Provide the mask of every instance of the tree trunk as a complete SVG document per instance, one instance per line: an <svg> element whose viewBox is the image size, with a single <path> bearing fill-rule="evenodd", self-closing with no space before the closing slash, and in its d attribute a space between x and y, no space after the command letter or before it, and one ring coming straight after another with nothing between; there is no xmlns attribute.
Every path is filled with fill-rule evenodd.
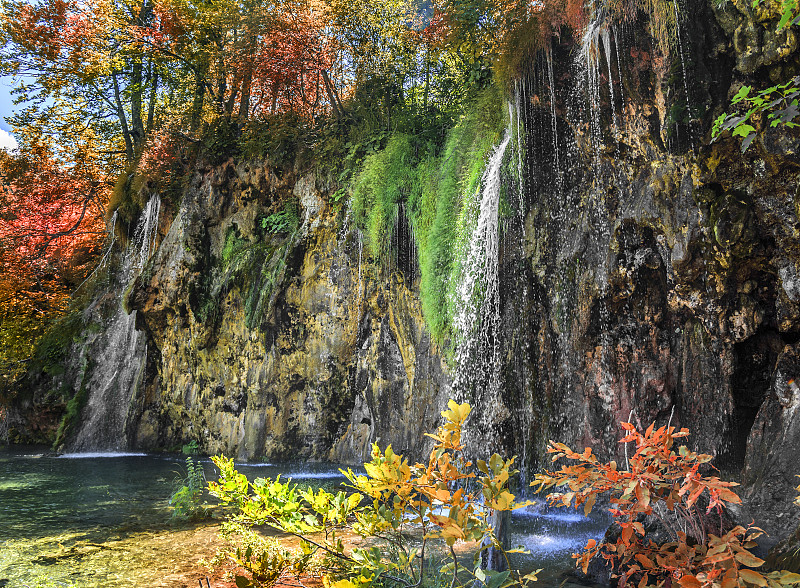
<svg viewBox="0 0 800 588"><path fill-rule="evenodd" d="M246 121L249 117L250 103L250 97L252 78L252 67L248 66L242 83L241 96L239 110L239 117L242 122Z"/></svg>
<svg viewBox="0 0 800 588"><path fill-rule="evenodd" d="M509 546L509 534L511 518L511 511L502 511L494 510L489 518L493 533L504 550L508 550ZM490 544L481 554L481 568L501 572L508 569L504 553ZM484 540L484 545L491 542Z"/></svg>
<svg viewBox="0 0 800 588"><path fill-rule="evenodd" d="M143 112L143 97L144 93L143 74L143 62L142 53L137 53L132 60L131 73L129 89L131 96L131 127L130 131L132 138L134 155L138 155L144 142L145 136L145 129L142 116ZM150 19L152 12L152 4L146 0L142 4L138 14L132 23L138 26L145 26Z"/></svg>
<svg viewBox="0 0 800 588"><path fill-rule="evenodd" d="M150 84L151 91L148 109L146 128L146 133L153 129L154 122L154 114L158 88L158 72L157 67L151 59L150 66L151 64L152 70Z"/></svg>
<svg viewBox="0 0 800 588"><path fill-rule="evenodd" d="M140 56L133 59L130 83L131 103L131 127L130 131L132 136L134 153L138 155L145 137L144 126L142 118L143 96L143 70L141 57Z"/></svg>
<svg viewBox="0 0 800 588"><path fill-rule="evenodd" d="M134 147L129 129L125 112L122 102L120 89L116 71L112 73L112 78L114 90L114 95L118 118L119 118L125 144L126 161L130 162L134 160Z"/></svg>
<svg viewBox="0 0 800 588"><path fill-rule="evenodd" d="M339 98L338 93L329 76L327 70L322 70L323 82L334 112L338 116L345 117L346 112Z"/></svg>
<svg viewBox="0 0 800 588"><path fill-rule="evenodd" d="M203 69L195 70L195 87L190 120L190 131L193 135L197 132L200 126L201 119L206 86L204 76Z"/></svg>

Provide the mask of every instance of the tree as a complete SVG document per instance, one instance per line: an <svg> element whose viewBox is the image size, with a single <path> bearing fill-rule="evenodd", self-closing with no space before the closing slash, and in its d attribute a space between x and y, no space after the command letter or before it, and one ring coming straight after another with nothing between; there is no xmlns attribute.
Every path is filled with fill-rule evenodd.
<svg viewBox="0 0 800 588"><path fill-rule="evenodd" d="M0 173L2 180L0 187L0 337L2 341L2 371L8 381L24 370L24 363L47 322L63 314L66 309L69 295L91 272L106 234L103 218L109 190L102 171L92 165L93 159L66 166L46 145L36 144L31 153L15 155L0 154Z"/></svg>
<svg viewBox="0 0 800 588"><path fill-rule="evenodd" d="M62 140L77 128L80 134L91 134L105 156L105 164L115 163L109 156L122 153L129 163L141 152L147 132L152 125L158 84L157 62L147 60L132 32L153 19L153 0L136 1L92 0L81 2L74 0L42 0L34 5L21 0L6 0L3 4L3 42L0 54L3 74L18 76L27 81L17 86L18 103L27 105L21 113L11 118L12 125L25 144L30 134L55 136Z"/></svg>

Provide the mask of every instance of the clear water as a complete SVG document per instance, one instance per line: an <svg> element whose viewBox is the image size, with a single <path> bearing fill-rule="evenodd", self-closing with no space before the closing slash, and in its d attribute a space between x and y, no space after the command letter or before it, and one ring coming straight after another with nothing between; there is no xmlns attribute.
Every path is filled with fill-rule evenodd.
<svg viewBox="0 0 800 588"><path fill-rule="evenodd" d="M0 586L25 588L52 586L86 587L183 586L187 577L176 574L180 569L200 573L200 556L211 558L217 523L177 527L167 525L170 514L168 499L184 472L184 457L107 453L57 455L0 449ZM606 523L601 519L587 519L571 511L549 511L535 507L515 513L512 519L511 545L524 545L532 555L516 556L514 565L526 570L545 568L538 586L561 586L566 579L565 572L572 568L571 552L579 550L590 537L601 537ZM294 481L332 490L346 482L334 464L238 464L238 470L250 477L291 477ZM208 479L215 476L214 465L204 458L203 463Z"/></svg>

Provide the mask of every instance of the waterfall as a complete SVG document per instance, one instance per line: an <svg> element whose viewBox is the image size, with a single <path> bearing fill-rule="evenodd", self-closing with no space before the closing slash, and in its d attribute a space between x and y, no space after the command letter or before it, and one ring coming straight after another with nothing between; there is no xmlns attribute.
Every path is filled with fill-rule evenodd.
<svg viewBox="0 0 800 588"><path fill-rule="evenodd" d="M553 69L553 63L552 46L546 53L547 64L548 82L550 97L550 104L552 127L552 142L554 158L554 168L557 192L560 194L563 189L563 175L561 167L558 139L558 129L556 109L556 102L555 85Z"/></svg>
<svg viewBox="0 0 800 588"><path fill-rule="evenodd" d="M133 256L133 269L141 271L155 250L158 223L160 211L161 201L159 195L152 195L146 205L141 218L134 233L133 248L132 252Z"/></svg>
<svg viewBox="0 0 800 588"><path fill-rule="evenodd" d="M127 426L132 400L143 379L147 351L145 338L136 329L136 312L126 313L119 299L112 315L106 319L105 325L95 340L86 347L79 394L86 394L86 403L81 411L79 427L72 438L66 443L67 450L74 452L104 450L123 450L128 448L128 435ZM127 247L121 262L118 277L123 287L137 277L155 252L161 200L157 195L153 195L145 207L134 232L134 237ZM89 308L101 313L100 302Z"/></svg>
<svg viewBox="0 0 800 588"><path fill-rule="evenodd" d="M612 57L610 27L606 27L600 34L600 39L602 43L605 55L608 74L609 97L612 116L612 123L614 139L619 142L619 126L617 121L616 104L612 68Z"/></svg>
<svg viewBox="0 0 800 588"><path fill-rule="evenodd" d="M457 309L454 320L457 340L455 358L456 367L453 387L456 394L462 401L469 400L483 412L476 411L475 418L480 420L477 429L486 434L486 424L493 422L492 411L497 410L499 403L501 361L499 339L500 313L499 262L499 209L501 190L501 165L512 135L511 123L504 137L491 154L482 178L477 224L471 234L456 292ZM470 429L476 429L476 423L472 422Z"/></svg>
<svg viewBox="0 0 800 588"><path fill-rule="evenodd" d="M604 28L604 20L601 16L589 23L583 37L578 58L578 67L583 70L583 77L588 103L589 138L595 160L595 166L599 165L600 152L603 142L602 135L601 114L600 79L600 38Z"/></svg>
<svg viewBox="0 0 800 588"><path fill-rule="evenodd" d="M678 7L677 0L673 0L673 4L675 19L675 23L677 42L682 69L682 73L685 95L687 111L687 116L691 119L691 105L688 82L686 64L681 33L681 24ZM696 150L691 128L691 124L687 124L687 130L690 144L693 152ZM675 124L677 125L677 120Z"/></svg>

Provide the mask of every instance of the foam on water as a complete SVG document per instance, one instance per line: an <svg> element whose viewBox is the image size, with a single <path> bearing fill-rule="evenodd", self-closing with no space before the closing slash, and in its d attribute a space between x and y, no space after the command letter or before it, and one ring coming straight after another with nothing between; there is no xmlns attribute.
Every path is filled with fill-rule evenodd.
<svg viewBox="0 0 800 588"><path fill-rule="evenodd" d="M579 551L585 546L589 539L599 539L603 536L591 535L580 536L570 535L554 535L547 533L542 533L523 536L512 536L512 543L516 544L518 543L530 551L540 556L545 555L559 556L566 552Z"/></svg>
<svg viewBox="0 0 800 588"><path fill-rule="evenodd" d="M514 517L542 519L567 523L587 523L592 520L578 513L556 512L547 512L523 511L515 511L513 514Z"/></svg>
<svg viewBox="0 0 800 588"><path fill-rule="evenodd" d="M56 456L60 459L82 459L105 458L144 457L148 455L146 453L126 452L78 452L74 453L67 453Z"/></svg>
<svg viewBox="0 0 800 588"><path fill-rule="evenodd" d="M333 479L340 478L344 479L344 475L339 472L286 472L283 477L295 479Z"/></svg>

